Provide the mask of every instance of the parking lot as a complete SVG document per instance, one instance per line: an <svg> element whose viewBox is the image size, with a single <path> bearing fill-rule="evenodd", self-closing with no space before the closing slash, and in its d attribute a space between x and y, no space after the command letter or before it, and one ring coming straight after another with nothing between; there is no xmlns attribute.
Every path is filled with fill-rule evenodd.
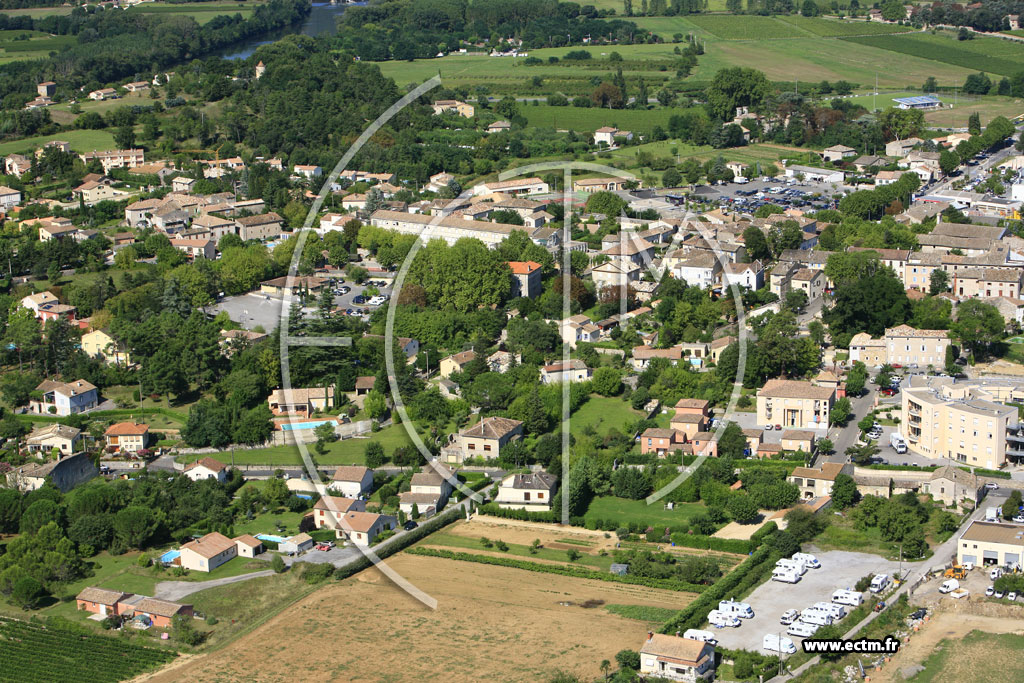
<svg viewBox="0 0 1024 683"><path fill-rule="evenodd" d="M832 206L831 197L835 194L853 190L844 186L806 181L789 183L790 179L779 177L768 180L756 179L742 184L733 182L702 188L701 199L722 206L751 213L764 204L772 203L785 207L803 208L809 210L828 208Z"/></svg>
<svg viewBox="0 0 1024 683"><path fill-rule="evenodd" d="M899 564L874 555L841 551L831 551L822 553L814 553L821 563L821 568L807 570L799 583L789 584L770 580L760 586L743 601L751 605L755 614L754 619L743 619L739 628L716 628L712 630L722 647L761 651L764 634L780 634L785 636L787 627L780 624L779 618L788 609L804 610L819 601L830 602L834 591L838 589L852 589L858 580L866 575L883 573L891 575L898 570ZM794 636L788 636L797 644L800 639Z"/></svg>

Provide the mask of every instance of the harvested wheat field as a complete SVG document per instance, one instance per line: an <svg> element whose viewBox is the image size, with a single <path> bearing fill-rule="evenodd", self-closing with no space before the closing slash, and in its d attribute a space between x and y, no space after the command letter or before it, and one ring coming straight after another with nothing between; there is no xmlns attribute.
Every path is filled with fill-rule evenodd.
<svg viewBox="0 0 1024 683"><path fill-rule="evenodd" d="M572 671L590 678L600 677L600 662L625 648L638 649L646 636L646 624L607 613L601 604L631 604L680 609L693 599L693 594L529 572L515 569L401 554L389 560L388 565L439 601L436 611L427 608L372 569L319 590L260 627L218 651L191 659L150 678L156 681L204 680L227 681L420 681L424 680L473 681L490 678L505 681L536 681L556 670Z"/></svg>

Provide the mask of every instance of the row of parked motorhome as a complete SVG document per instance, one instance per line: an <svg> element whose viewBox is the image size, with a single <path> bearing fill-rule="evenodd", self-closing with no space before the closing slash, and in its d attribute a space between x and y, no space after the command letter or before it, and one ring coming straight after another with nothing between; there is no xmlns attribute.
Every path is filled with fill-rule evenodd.
<svg viewBox="0 0 1024 683"><path fill-rule="evenodd" d="M787 583L797 583L809 568L816 569L822 566L815 556L804 553L796 553L790 558L779 559L772 574L772 580Z"/></svg>
<svg viewBox="0 0 1024 683"><path fill-rule="evenodd" d="M741 619L750 619L754 617L754 613L752 608L749 604L732 600L721 600L717 609L713 610L708 614L708 620L711 625L719 628L730 627L739 627L741 624Z"/></svg>

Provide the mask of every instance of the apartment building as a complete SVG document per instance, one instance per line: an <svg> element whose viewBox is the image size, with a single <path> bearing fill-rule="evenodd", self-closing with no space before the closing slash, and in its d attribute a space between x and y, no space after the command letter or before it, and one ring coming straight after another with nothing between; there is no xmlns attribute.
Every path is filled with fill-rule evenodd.
<svg viewBox="0 0 1024 683"><path fill-rule="evenodd" d="M916 329L904 324L893 328L885 329L886 363L925 367L930 365L937 366L944 364L946 349L950 344L947 330L924 330Z"/></svg>
<svg viewBox="0 0 1024 683"><path fill-rule="evenodd" d="M819 386L807 381L774 379L769 381L757 392L757 424L761 426L769 424L778 425L791 429L828 428L830 411L835 399L835 391L833 387Z"/></svg>
<svg viewBox="0 0 1024 683"><path fill-rule="evenodd" d="M1008 460L1024 459L1024 429L1019 421L1017 408L1003 402L1024 400L1024 389L1009 384L981 379L958 381L951 378L913 376L902 393L901 425L910 450L931 458L949 458L968 465L993 469L1003 467Z"/></svg>
<svg viewBox="0 0 1024 683"><path fill-rule="evenodd" d="M468 220L451 216L441 218L382 209L374 212L369 219L373 226L404 234L421 235L425 241L436 238L443 239L453 246L459 239L468 237L478 239L490 248L494 248L515 230L522 230L536 242L535 235L543 228L529 228L517 225Z"/></svg>

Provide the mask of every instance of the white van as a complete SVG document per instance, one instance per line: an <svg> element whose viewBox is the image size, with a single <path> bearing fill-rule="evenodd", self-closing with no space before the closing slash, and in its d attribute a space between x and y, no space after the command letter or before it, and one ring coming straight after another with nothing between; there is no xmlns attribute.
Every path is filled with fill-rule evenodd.
<svg viewBox="0 0 1024 683"><path fill-rule="evenodd" d="M813 636L820 627L819 625L809 623L802 621L798 621L790 625L787 630L787 634L804 638Z"/></svg>
<svg viewBox="0 0 1024 683"><path fill-rule="evenodd" d="M796 651L796 646L790 638L780 636L776 634L766 634L763 638L762 649L767 651L785 654L794 654Z"/></svg>
<svg viewBox="0 0 1024 683"><path fill-rule="evenodd" d="M825 612L813 609L806 609L801 612L800 621L820 626L825 626L833 624L833 619L831 615Z"/></svg>
<svg viewBox="0 0 1024 683"><path fill-rule="evenodd" d="M706 642L712 645L717 645L718 641L712 632L698 629L688 629L683 635L684 638Z"/></svg>
<svg viewBox="0 0 1024 683"><path fill-rule="evenodd" d="M890 581L888 575L884 574L878 574L873 577L870 586L870 591L877 594L883 591L888 586Z"/></svg>
<svg viewBox="0 0 1024 683"><path fill-rule="evenodd" d="M727 614L719 610L712 610L708 615L708 621L712 626L723 627L739 627L741 622L735 615Z"/></svg>
<svg viewBox="0 0 1024 683"><path fill-rule="evenodd" d="M955 579L950 579L943 582L939 588L939 592L943 594L947 594L957 590L961 587L960 586L959 581Z"/></svg>
<svg viewBox="0 0 1024 683"><path fill-rule="evenodd" d="M802 562L807 568L816 569L821 567L820 561L814 555L805 553L796 553L789 559Z"/></svg>
<svg viewBox="0 0 1024 683"><path fill-rule="evenodd" d="M752 608L749 604L730 600L720 601L718 609L724 613L733 615L745 619L754 617L754 613Z"/></svg>
<svg viewBox="0 0 1024 683"><path fill-rule="evenodd" d="M845 617L847 613L846 609L841 605L835 603L825 602L817 602L810 608L828 613L835 619L841 619Z"/></svg>
<svg viewBox="0 0 1024 683"><path fill-rule="evenodd" d="M990 570L990 580L994 581L1002 576L1003 576L1004 572L1003 568L999 567L995 567Z"/></svg>
<svg viewBox="0 0 1024 683"><path fill-rule="evenodd" d="M834 592L830 601L840 604L856 607L863 603L863 597L860 592L843 589L839 589Z"/></svg>
<svg viewBox="0 0 1024 683"><path fill-rule="evenodd" d="M782 582L795 584L801 580L800 575L796 572L786 568L778 567L773 570L772 576L772 580Z"/></svg>
<svg viewBox="0 0 1024 683"><path fill-rule="evenodd" d="M805 574L807 569L802 561L789 559L779 559L776 564L776 568L783 568L794 571L801 575Z"/></svg>

